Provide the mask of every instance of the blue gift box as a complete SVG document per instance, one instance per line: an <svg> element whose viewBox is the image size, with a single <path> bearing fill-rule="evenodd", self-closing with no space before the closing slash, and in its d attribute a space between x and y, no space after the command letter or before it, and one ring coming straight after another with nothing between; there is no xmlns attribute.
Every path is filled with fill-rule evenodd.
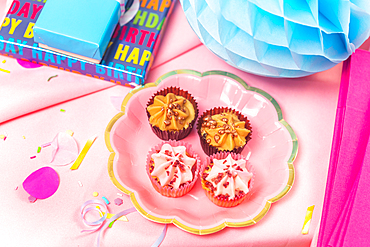
<svg viewBox="0 0 370 247"><path fill-rule="evenodd" d="M33 28L34 34L34 40L42 47L97 63L101 61L120 16L120 4L115 0L48 0L43 9Z"/></svg>

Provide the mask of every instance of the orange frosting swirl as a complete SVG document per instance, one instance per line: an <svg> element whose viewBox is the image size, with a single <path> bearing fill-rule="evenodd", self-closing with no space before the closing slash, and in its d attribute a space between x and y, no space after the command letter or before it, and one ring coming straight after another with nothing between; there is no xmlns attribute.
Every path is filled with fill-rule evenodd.
<svg viewBox="0 0 370 247"><path fill-rule="evenodd" d="M166 96L160 95L155 96L153 103L147 107L147 111L149 112L150 116L149 121L151 125L156 126L163 131L175 131L188 128L190 123L194 120L195 116L195 109L190 101L181 96L177 96L172 93L168 93Z"/></svg>
<svg viewBox="0 0 370 247"><path fill-rule="evenodd" d="M220 150L233 150L234 148L238 148L246 144L246 138L251 131L245 127L245 121L239 121L238 116L230 112L224 112L224 113L207 116L203 118L203 122L201 128L201 135L205 137L209 145L216 147Z"/></svg>

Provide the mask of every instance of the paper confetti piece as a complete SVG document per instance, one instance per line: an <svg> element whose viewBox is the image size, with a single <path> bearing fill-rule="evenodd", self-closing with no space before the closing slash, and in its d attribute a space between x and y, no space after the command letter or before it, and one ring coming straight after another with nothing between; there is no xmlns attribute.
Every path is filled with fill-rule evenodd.
<svg viewBox="0 0 370 247"><path fill-rule="evenodd" d="M73 170L74 170L78 169L82 161L86 155L91 146L94 142L97 137L98 136L93 136L87 141L83 149L70 169Z"/></svg>
<svg viewBox="0 0 370 247"><path fill-rule="evenodd" d="M65 112L67 110L61 109L60 110L61 112Z"/></svg>
<svg viewBox="0 0 370 247"><path fill-rule="evenodd" d="M23 135L23 139L26 139L25 135L24 137Z"/></svg>
<svg viewBox="0 0 370 247"><path fill-rule="evenodd" d="M123 195L124 194L118 193L117 194L117 195L122 197Z"/></svg>
<svg viewBox="0 0 370 247"><path fill-rule="evenodd" d="M3 139L5 141L7 137L6 135L0 135L0 139Z"/></svg>
<svg viewBox="0 0 370 247"><path fill-rule="evenodd" d="M32 159L36 158L36 156L31 156L30 159Z"/></svg>
<svg viewBox="0 0 370 247"><path fill-rule="evenodd" d="M36 198L31 195L28 197L28 199L30 203L33 203L38 199Z"/></svg>
<svg viewBox="0 0 370 247"><path fill-rule="evenodd" d="M42 152L41 151L41 147L38 147L37 152L38 153Z"/></svg>
<svg viewBox="0 0 370 247"><path fill-rule="evenodd" d="M54 76L49 77L47 81L49 82L52 78L58 77L58 75L54 75Z"/></svg>
<svg viewBox="0 0 370 247"><path fill-rule="evenodd" d="M51 142L47 143L46 143L40 146L43 148L47 147L51 145Z"/></svg>
<svg viewBox="0 0 370 247"><path fill-rule="evenodd" d="M93 192L93 196L96 197L100 194L97 192Z"/></svg>
<svg viewBox="0 0 370 247"><path fill-rule="evenodd" d="M306 234L308 234L309 229L310 225L313 212L315 206L314 205L309 207L308 206L307 210L303 226L302 231L301 233L305 235Z"/></svg>
<svg viewBox="0 0 370 247"><path fill-rule="evenodd" d="M42 167L29 175L24 181L22 185L26 192L32 196L39 199L45 199L53 195L57 190L59 186L60 179L58 174L53 168L49 167Z"/></svg>
<svg viewBox="0 0 370 247"><path fill-rule="evenodd" d="M5 64L6 62L6 60L4 60L1 62Z"/></svg>
<svg viewBox="0 0 370 247"><path fill-rule="evenodd" d="M61 166L67 165L70 164L76 160L78 156L78 148L77 143L74 138L65 132L59 132L55 137L51 143L51 147L53 148L52 155L50 163L54 165Z"/></svg>
<svg viewBox="0 0 370 247"><path fill-rule="evenodd" d="M7 70L0 68L0 71L7 73L11 73L9 72L11 71Z"/></svg>
<svg viewBox="0 0 370 247"><path fill-rule="evenodd" d="M119 198L116 198L114 201L114 203L118 206L122 205L123 204L123 200Z"/></svg>
<svg viewBox="0 0 370 247"><path fill-rule="evenodd" d="M15 190L18 190L18 186L17 187L16 185Z"/></svg>
<svg viewBox="0 0 370 247"><path fill-rule="evenodd" d="M68 130L65 132L71 136L75 135L73 134L75 133L71 130Z"/></svg>
<svg viewBox="0 0 370 247"><path fill-rule="evenodd" d="M78 182L79 186L82 187L83 187L83 185L79 180Z"/></svg>
<svg viewBox="0 0 370 247"><path fill-rule="evenodd" d="M110 203L108 199L104 196L102 196L102 198L107 205L111 204Z"/></svg>

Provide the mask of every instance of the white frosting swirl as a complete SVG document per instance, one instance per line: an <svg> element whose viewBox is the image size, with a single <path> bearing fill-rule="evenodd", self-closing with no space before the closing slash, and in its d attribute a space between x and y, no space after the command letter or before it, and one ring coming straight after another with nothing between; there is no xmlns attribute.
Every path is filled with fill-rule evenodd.
<svg viewBox="0 0 370 247"><path fill-rule="evenodd" d="M160 152L152 154L151 157L154 162L154 167L151 173L152 177L157 177L162 187L163 186L168 185L174 188L174 189L178 189L181 184L188 182L193 180L192 166L196 163L196 159L189 157L186 153L186 146L181 146L173 147L169 144L165 143L161 148Z"/></svg>
<svg viewBox="0 0 370 247"><path fill-rule="evenodd" d="M214 192L215 196L222 195L229 195L228 199L234 199L236 195L235 191L242 191L246 194L249 192L248 183L252 177L254 175L248 171L246 167L246 160L242 159L238 160L234 160L230 154L224 159L213 159L213 166L211 170L205 180L209 182L214 186L215 190Z"/></svg>

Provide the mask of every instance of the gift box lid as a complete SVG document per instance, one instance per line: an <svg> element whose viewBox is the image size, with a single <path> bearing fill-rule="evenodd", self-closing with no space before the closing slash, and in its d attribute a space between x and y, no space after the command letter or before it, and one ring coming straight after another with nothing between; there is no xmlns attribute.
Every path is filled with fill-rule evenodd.
<svg viewBox="0 0 370 247"><path fill-rule="evenodd" d="M48 0L34 26L34 40L43 47L49 47L55 50L79 55L88 58L92 58L94 62L99 62L102 58L107 47L112 34L119 20L120 12L120 4L115 0Z"/></svg>

